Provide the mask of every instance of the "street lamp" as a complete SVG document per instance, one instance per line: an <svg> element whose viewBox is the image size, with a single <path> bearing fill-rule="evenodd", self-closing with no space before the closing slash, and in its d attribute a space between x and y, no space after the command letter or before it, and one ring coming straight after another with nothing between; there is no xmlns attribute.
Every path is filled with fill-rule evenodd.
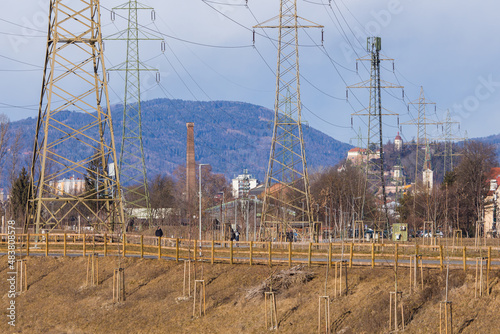
<svg viewBox="0 0 500 334"><path fill-rule="evenodd" d="M329 215L328 212L329 208L325 205L324 207L325 211L325 225L327 228L328 239L331 243L331 233L329 219L330 221L331 209Z"/></svg>
<svg viewBox="0 0 500 334"><path fill-rule="evenodd" d="M222 231L222 235L219 237L223 238L224 233L225 229L224 221L225 211L226 210L225 205L225 193L222 191L218 193L219 195L222 194L222 199L220 209L220 224L222 224L222 230L219 226L219 230ZM223 207L224 204L224 216L222 212Z"/></svg>
<svg viewBox="0 0 500 334"><path fill-rule="evenodd" d="M255 195L251 195L250 198L253 202L254 206L254 231L253 236L254 234L253 241L256 241L256 233L257 227L256 229L257 223L256 225L257 208L257 196Z"/></svg>
<svg viewBox="0 0 500 334"><path fill-rule="evenodd" d="M207 166L210 164L199 164L199 232L200 252L200 260L201 258L201 251L202 245L201 241L202 235L201 237L202 231L201 233L202 225L202 200L201 181L202 177L201 176L201 167L203 166Z"/></svg>

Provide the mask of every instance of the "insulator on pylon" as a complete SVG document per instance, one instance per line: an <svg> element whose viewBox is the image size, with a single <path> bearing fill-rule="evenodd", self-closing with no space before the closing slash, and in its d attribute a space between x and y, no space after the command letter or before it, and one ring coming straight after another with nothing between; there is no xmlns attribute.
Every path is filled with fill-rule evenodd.
<svg viewBox="0 0 500 334"><path fill-rule="evenodd" d="M358 63L356 60L356 72L358 75Z"/></svg>
<svg viewBox="0 0 500 334"><path fill-rule="evenodd" d="M395 66L394 62L392 63L393 69L393 74L395 71Z"/></svg>
<svg viewBox="0 0 500 334"><path fill-rule="evenodd" d="M115 12L113 10L110 12L111 20L111 21L115 21Z"/></svg>
<svg viewBox="0 0 500 334"><path fill-rule="evenodd" d="M255 30L253 30L253 45L255 45L255 34L256 36Z"/></svg>
<svg viewBox="0 0 500 334"><path fill-rule="evenodd" d="M324 41L324 29L322 29L321 34L321 41L323 47Z"/></svg>
<svg viewBox="0 0 500 334"><path fill-rule="evenodd" d="M410 108L408 104L407 107L408 113L410 110Z"/></svg>
<svg viewBox="0 0 500 334"><path fill-rule="evenodd" d="M161 52L165 52L166 48L166 44L165 40L162 40L161 45Z"/></svg>
<svg viewBox="0 0 500 334"><path fill-rule="evenodd" d="M402 90L402 99L404 100L405 95L404 92L404 87Z"/></svg>
<svg viewBox="0 0 500 334"><path fill-rule="evenodd" d="M399 115L397 118L397 126L399 127L400 122Z"/></svg>
<svg viewBox="0 0 500 334"><path fill-rule="evenodd" d="M347 101L349 96L348 95L348 91L346 88L346 101Z"/></svg>
<svg viewBox="0 0 500 334"><path fill-rule="evenodd" d="M110 80L110 73L108 72L106 72L106 80L109 84Z"/></svg>
<svg viewBox="0 0 500 334"><path fill-rule="evenodd" d="M156 82L159 83L160 83L160 78L161 80L160 76L160 72L156 72Z"/></svg>
<svg viewBox="0 0 500 334"><path fill-rule="evenodd" d="M400 126L400 127L400 131L402 134L403 130L402 126Z"/></svg>
<svg viewBox="0 0 500 334"><path fill-rule="evenodd" d="M104 53L105 49L105 43L106 42L102 41L102 50Z"/></svg>
<svg viewBox="0 0 500 334"><path fill-rule="evenodd" d="M351 115L351 129L353 129L353 118Z"/></svg>
<svg viewBox="0 0 500 334"><path fill-rule="evenodd" d="M154 21L155 21L156 17L156 15L155 10L152 10L151 13L151 20Z"/></svg>

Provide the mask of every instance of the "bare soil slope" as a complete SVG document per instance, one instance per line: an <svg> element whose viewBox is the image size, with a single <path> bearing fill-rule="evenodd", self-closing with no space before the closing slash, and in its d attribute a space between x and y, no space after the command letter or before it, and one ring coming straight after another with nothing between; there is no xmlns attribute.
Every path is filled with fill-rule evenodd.
<svg viewBox="0 0 500 334"><path fill-rule="evenodd" d="M299 268L300 275L285 275L268 280L272 273L278 274L288 267L233 265L198 265L197 272L198 278L202 272L206 281L207 315L201 318L193 317L193 299L182 300L184 264L157 260L121 259L121 265L125 267L126 301L118 304L112 304L112 270L119 265L117 257L99 258L99 287L85 287L86 258L55 258L33 257L28 259L28 291L15 298L18 318L16 327L11 329L7 322L8 291L6 257L2 257L0 288L2 316L0 332L37 333L265 333L264 325L264 298L262 292L271 282L277 292L277 308L280 333L317 333L318 296L324 295L326 267ZM349 289L347 296L331 299L331 333L384 333L388 331L389 291L394 290L394 271L387 268L351 268L348 275ZM453 303L454 333L500 333L497 319L500 302L498 284L499 272L490 273L490 296L474 299L474 275L473 267L467 275L462 271L450 271L450 299ZM445 272L424 270L425 290L409 295L408 269L399 269L399 287L404 293L406 333L439 333L439 302L444 300ZM333 297L333 270L329 271L328 294Z"/></svg>

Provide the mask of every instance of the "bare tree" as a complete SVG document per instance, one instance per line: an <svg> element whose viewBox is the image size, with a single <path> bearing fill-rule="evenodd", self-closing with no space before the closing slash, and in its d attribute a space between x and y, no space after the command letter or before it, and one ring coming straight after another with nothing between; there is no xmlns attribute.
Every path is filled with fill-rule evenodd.
<svg viewBox="0 0 500 334"><path fill-rule="evenodd" d="M11 160L11 167L9 171L9 180L12 188L12 185L17 177L20 160L20 153L22 141L21 142L22 136L22 129L17 129L16 134L14 139L10 146Z"/></svg>
<svg viewBox="0 0 500 334"><path fill-rule="evenodd" d="M6 156L9 150L8 141L9 140L8 135L10 126L10 122L8 117L4 114L0 114L0 180L2 179L1 177L4 165L5 165L6 160Z"/></svg>
<svg viewBox="0 0 500 334"><path fill-rule="evenodd" d="M149 189L150 203L153 214L153 217L157 217L159 223L162 225L169 223L168 219L172 217L171 211L167 216L165 210L168 209L172 209L175 207L174 186L174 182L172 178L166 175L157 174L149 184Z"/></svg>

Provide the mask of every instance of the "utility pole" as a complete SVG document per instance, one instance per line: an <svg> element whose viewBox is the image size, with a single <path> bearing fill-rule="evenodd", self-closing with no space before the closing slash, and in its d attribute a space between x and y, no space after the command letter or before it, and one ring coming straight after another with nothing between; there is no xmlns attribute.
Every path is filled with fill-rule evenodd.
<svg viewBox="0 0 500 334"><path fill-rule="evenodd" d="M273 28L279 30L277 65L276 95L275 100L273 133L269 163L266 175L264 199L261 219L260 240L283 240L287 232L293 231L293 226L297 227L305 223L307 229L302 231L302 239L317 240L317 234L311 208L310 188L303 137L301 114L300 80L298 42L298 32L300 28L323 28L323 26L314 23L298 16L297 5L297 0L281 0L279 15L253 28ZM305 209L300 208L301 200L305 200ZM269 24L274 20L278 21L277 25ZM303 215L302 221L296 220ZM303 20L305 24L298 22Z"/></svg>
<svg viewBox="0 0 500 334"><path fill-rule="evenodd" d="M126 29L109 36L106 40L112 40L127 41L126 58L124 62L108 70L113 71L125 71L125 86L123 110L123 122L121 147L119 163L119 170L122 183L125 205L129 210L136 209L146 209L148 224L151 225L151 211L146 168L143 146L142 131L141 88L140 74L144 71L151 71L158 72L157 69L150 68L140 61L139 50L139 41L163 40L162 38L139 29L138 18L138 12L144 10L151 11L151 19L154 20L154 8L143 5L135 0L131 0L113 9L111 16L113 21L115 17L115 11L128 10L128 25ZM160 78L157 73L157 81Z"/></svg>
<svg viewBox="0 0 500 334"><path fill-rule="evenodd" d="M61 0L50 0L49 5L47 48L31 166L30 183L30 196L27 207L25 230L34 225L37 235L42 228L54 229L69 217L82 217L85 223L104 230L113 230L116 224L124 230L124 218L119 175L116 175L116 165L117 160L104 61L101 27L99 0L82 0L71 5ZM73 193L57 187L57 182L62 178L77 175L86 181L86 189L81 193ZM60 120L68 110L80 112L86 121L75 126ZM82 210L86 211L86 215L81 215Z"/></svg>
<svg viewBox="0 0 500 334"><path fill-rule="evenodd" d="M383 136L383 116L398 116L398 114L389 112L384 108L382 108L381 91L383 89L396 88L404 90L404 86L397 86L381 79L381 61L391 61L394 65L394 59L380 58L381 44L381 37L369 37L367 40L367 51L369 54L356 61L369 61L371 65L370 68L370 79L357 84L347 87L347 96L350 89L358 88L369 89L370 98L368 107L351 115L351 116L367 116L368 120L367 126L366 161L365 169L366 181L363 194L363 202L359 219L364 220L364 209L366 202L366 195L367 191L374 194L378 193L381 189L386 224L386 228L389 229L389 222L385 184L384 167Z"/></svg>
<svg viewBox="0 0 500 334"><path fill-rule="evenodd" d="M199 166L199 233L200 251L200 255L201 257L202 243L202 176L201 172L202 166L207 166L210 164L201 164L197 165Z"/></svg>

